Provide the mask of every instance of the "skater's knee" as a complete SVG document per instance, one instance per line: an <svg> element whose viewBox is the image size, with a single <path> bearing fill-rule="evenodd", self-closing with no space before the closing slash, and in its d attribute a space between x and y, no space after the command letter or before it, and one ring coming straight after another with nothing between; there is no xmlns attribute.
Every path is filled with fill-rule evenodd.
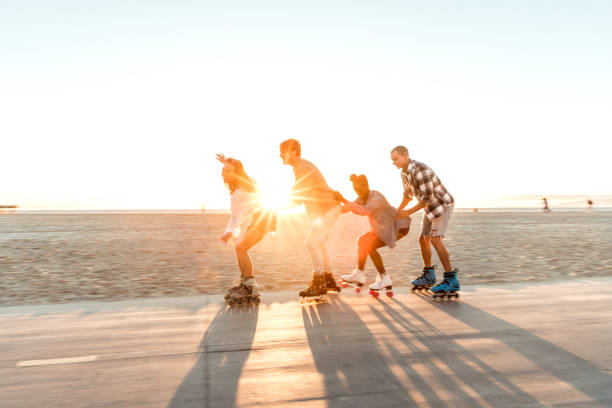
<svg viewBox="0 0 612 408"><path fill-rule="evenodd" d="M306 247L309 248L314 248L318 246L317 239L312 237L308 237L305 242Z"/></svg>
<svg viewBox="0 0 612 408"><path fill-rule="evenodd" d="M431 241L432 237L431 236L427 236L421 235L419 237L419 243L422 244L429 244Z"/></svg>
<svg viewBox="0 0 612 408"><path fill-rule="evenodd" d="M311 253L315 252L319 252L321 249L321 243L317 240L307 240L306 243L306 249Z"/></svg>
<svg viewBox="0 0 612 408"><path fill-rule="evenodd" d="M374 259L376 258L380 258L380 255L376 248L371 248L368 253L370 257L370 258Z"/></svg>
<svg viewBox="0 0 612 408"><path fill-rule="evenodd" d="M247 252L249 248L247 244L242 242L239 242L235 247L235 249L236 253L241 254L243 254Z"/></svg>
<svg viewBox="0 0 612 408"><path fill-rule="evenodd" d="M358 243L359 248L364 249L365 249L369 252L372 245L374 241L374 239L372 235L368 233L363 235L359 238Z"/></svg>
<svg viewBox="0 0 612 408"><path fill-rule="evenodd" d="M358 240L358 246L360 249L364 249L365 248L368 246L367 241L367 240L366 236L361 236Z"/></svg>
<svg viewBox="0 0 612 408"><path fill-rule="evenodd" d="M431 238L431 242L434 247L437 247L444 246L443 241L443 237L439 236L436 236Z"/></svg>

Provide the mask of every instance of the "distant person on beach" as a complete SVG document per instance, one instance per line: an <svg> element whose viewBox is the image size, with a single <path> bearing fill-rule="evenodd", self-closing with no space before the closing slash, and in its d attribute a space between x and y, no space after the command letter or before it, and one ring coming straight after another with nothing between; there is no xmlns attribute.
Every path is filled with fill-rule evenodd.
<svg viewBox="0 0 612 408"><path fill-rule="evenodd" d="M424 267L421 276L411 282L416 287L432 287L436 281L435 266L432 265L432 259L431 245L433 245L444 268L444 281L430 289L435 293L458 291L460 287L457 275L459 269L452 269L449 252L445 246L443 240L446 235L451 217L454 209L454 200L432 169L420 162L410 159L407 147L397 146L391 152L391 159L394 165L401 170L401 177L404 188L404 197L398 208L397 218L407 217L424 208L424 212L419 239L420 248ZM415 196L419 202L408 210L403 210Z"/></svg>
<svg viewBox="0 0 612 408"><path fill-rule="evenodd" d="M333 193L318 168L312 163L301 157L301 146L298 140L288 139L280 143L280 153L283 163L292 167L295 177L295 181L292 191L292 205L304 204L308 216L312 222L311 230L306 240L306 247L311 259L313 271L313 278L309 287L298 294L303 298L321 296L329 290L340 291L333 276L326 247L326 243L334 223L340 213L340 206L333 197Z"/></svg>
<svg viewBox="0 0 612 408"><path fill-rule="evenodd" d="M548 204L547 198L542 198L543 210L545 212L549 212L551 211Z"/></svg>
<svg viewBox="0 0 612 408"><path fill-rule="evenodd" d="M340 278L346 282L360 286L364 284L366 279L364 271L368 254L378 272L375 282L370 285L370 294L377 295L379 290L388 289L389 293L392 287L392 281L385 269L382 258L377 249L384 247L394 248L397 241L406 236L409 231L411 218L394 219L398 211L389 204L384 195L375 190L371 190L366 176L352 174L350 178L355 192L358 196L353 202L346 200L340 192L335 192L335 198L343 204L342 213L351 212L355 214L368 217L372 229L360 237L358 243L357 267L351 274L341 275Z"/></svg>
<svg viewBox="0 0 612 408"><path fill-rule="evenodd" d="M262 206L257 186L254 180L249 177L245 171L242 162L236 159L226 157L222 154L217 154L217 158L223 165L222 176L231 196L231 216L225 231L221 237L222 241L226 243L232 237L237 239L235 248L240 274L240 281L238 285L229 289L226 295L226 300L230 305L234 303L259 303L259 290L253 274L253 264L247 251L263 239L267 233L276 230L276 214L268 211ZM250 221L244 230L241 230L241 226L248 218Z"/></svg>
<svg viewBox="0 0 612 408"><path fill-rule="evenodd" d="M587 205L589 209L592 209L594 204L594 202L590 199L587 200Z"/></svg>

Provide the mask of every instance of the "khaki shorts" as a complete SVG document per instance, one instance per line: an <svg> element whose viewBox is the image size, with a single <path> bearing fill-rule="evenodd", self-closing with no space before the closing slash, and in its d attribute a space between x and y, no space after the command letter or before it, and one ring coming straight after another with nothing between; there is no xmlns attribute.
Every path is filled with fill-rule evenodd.
<svg viewBox="0 0 612 408"><path fill-rule="evenodd" d="M454 206L455 205L451 204L446 206L444 212L440 216L436 218L432 221L425 215L423 216L420 236L445 237L447 232L451 217L453 212Z"/></svg>

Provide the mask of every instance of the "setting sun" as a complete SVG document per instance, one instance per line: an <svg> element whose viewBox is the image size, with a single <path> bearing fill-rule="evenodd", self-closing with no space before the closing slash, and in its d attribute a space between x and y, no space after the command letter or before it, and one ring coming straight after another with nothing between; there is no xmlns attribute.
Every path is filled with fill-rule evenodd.
<svg viewBox="0 0 612 408"><path fill-rule="evenodd" d="M276 189L273 187L271 188L261 189L261 201L262 205L268 209L275 210L280 210L288 208L290 205L290 189Z"/></svg>

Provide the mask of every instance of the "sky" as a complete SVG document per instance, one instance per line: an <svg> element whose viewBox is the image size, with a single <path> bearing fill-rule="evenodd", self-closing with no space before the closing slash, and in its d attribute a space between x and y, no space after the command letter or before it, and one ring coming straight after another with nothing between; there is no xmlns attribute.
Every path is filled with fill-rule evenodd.
<svg viewBox="0 0 612 408"><path fill-rule="evenodd" d="M540 196L569 197L576 203L587 197L612 198L610 153L612 144L612 1L418 1L172 1L0 1L0 203L35 209L168 209L229 208L229 200L215 152L240 159L268 196L279 198L290 189L294 174L279 158L278 143L290 137L300 140L304 157L318 166L331 186L352 198L350 173L367 174L372 189L381 191L394 204L401 202L402 186L398 170L390 164L389 151L396 145L406 145L412 158L430 165L455 198L458 207L540 206Z"/></svg>

